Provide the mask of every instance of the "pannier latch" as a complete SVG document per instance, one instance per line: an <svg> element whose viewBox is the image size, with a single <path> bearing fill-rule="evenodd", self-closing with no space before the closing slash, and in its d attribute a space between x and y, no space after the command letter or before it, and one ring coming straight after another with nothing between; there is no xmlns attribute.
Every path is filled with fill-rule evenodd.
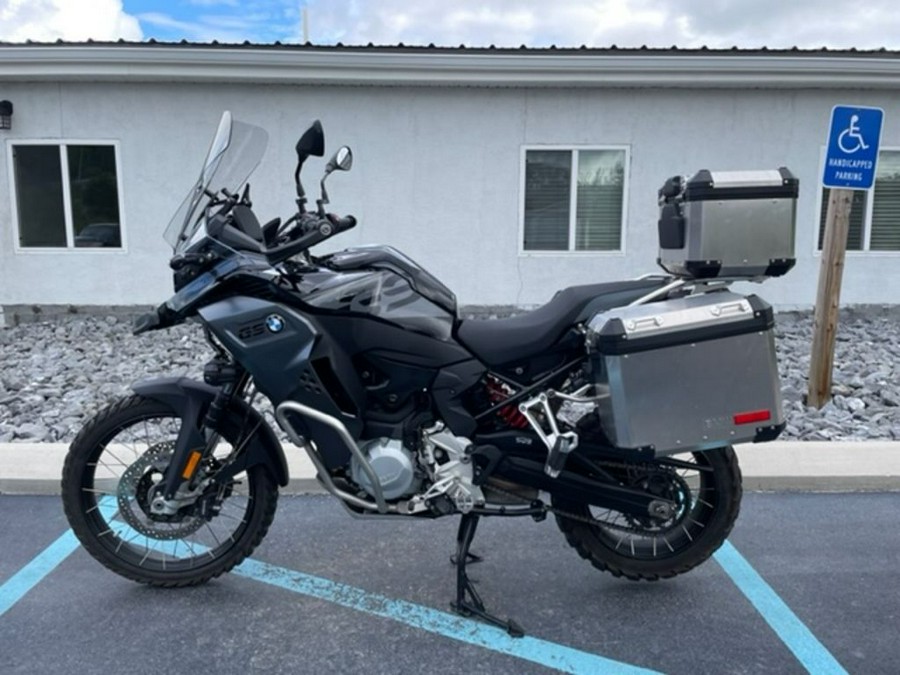
<svg viewBox="0 0 900 675"><path fill-rule="evenodd" d="M520 404L518 409L525 416L532 427L547 447L548 455L544 469L545 473L555 479L565 465L568 454L578 446L578 435L574 432L560 432L556 422L555 416L550 406L547 394L542 393ZM550 429L549 434L535 413L538 411L542 413L543 421Z"/></svg>

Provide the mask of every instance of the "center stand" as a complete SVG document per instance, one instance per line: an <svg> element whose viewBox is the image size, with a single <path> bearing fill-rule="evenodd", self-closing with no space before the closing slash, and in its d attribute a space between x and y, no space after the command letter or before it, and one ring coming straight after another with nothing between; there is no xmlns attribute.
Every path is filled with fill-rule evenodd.
<svg viewBox="0 0 900 675"><path fill-rule="evenodd" d="M457 569L457 586L456 601L450 605L454 611L462 616L469 617L475 616L485 622L504 629L513 637L524 637L524 630L518 623L511 619L504 620L487 612L483 602L474 587L474 582L470 580L466 572L466 565L469 560L473 562L480 562L480 557L470 554L469 550L479 521L479 514L467 513L462 515L457 535L457 552L455 558L451 559Z"/></svg>

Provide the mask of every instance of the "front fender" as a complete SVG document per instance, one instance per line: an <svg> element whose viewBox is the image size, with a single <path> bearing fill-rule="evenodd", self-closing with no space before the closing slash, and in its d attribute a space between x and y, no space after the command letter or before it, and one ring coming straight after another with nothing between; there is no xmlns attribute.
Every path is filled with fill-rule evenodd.
<svg viewBox="0 0 900 675"><path fill-rule="evenodd" d="M143 397L159 401L171 407L181 418L185 426L199 434L199 428L208 407L219 390L202 382L183 377L171 377L140 381L132 386L133 391ZM241 457L229 473L236 473L255 465L264 465L281 487L287 486L289 478L287 463L283 448L272 429L260 414L243 400L234 398L226 414L246 420L245 424L255 429Z"/></svg>

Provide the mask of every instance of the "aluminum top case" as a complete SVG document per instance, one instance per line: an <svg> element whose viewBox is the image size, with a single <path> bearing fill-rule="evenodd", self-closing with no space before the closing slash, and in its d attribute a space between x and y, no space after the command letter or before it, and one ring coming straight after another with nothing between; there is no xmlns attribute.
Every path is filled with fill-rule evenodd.
<svg viewBox="0 0 900 675"><path fill-rule="evenodd" d="M601 397L598 406L603 429L613 446L657 456L714 448L734 443L773 440L785 428L773 333L773 313L771 307L757 296L744 296L725 290L647 304L614 309L594 316L588 325L587 338L592 355L593 379Z"/></svg>
<svg viewBox="0 0 900 675"><path fill-rule="evenodd" d="M780 276L792 268L795 262L796 203L800 181L787 169L783 167L776 170L716 172L702 170L687 180L678 176L669 179L659 191L659 263L666 271L677 276L692 278L741 277L752 278Z"/></svg>

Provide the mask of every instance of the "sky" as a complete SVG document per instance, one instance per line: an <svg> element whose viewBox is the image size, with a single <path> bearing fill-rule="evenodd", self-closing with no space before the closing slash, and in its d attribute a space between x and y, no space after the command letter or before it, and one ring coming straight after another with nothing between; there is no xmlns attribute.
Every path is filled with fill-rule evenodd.
<svg viewBox="0 0 900 675"><path fill-rule="evenodd" d="M149 40L210 42L302 42L306 33L313 44L330 45L340 42L346 45L389 44L455 46L548 47L610 47L649 47L776 48L900 49L900 16L896 0L867 0L853 3L842 0L323 0L0 0L0 41ZM304 33L304 13L309 19Z"/></svg>

